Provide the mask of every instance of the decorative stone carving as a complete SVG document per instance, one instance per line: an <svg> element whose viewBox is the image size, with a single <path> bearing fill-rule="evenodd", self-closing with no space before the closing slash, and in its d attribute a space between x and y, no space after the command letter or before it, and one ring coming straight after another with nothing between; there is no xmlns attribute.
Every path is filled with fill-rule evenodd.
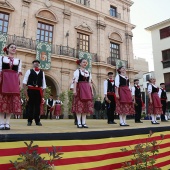
<svg viewBox="0 0 170 170"><path fill-rule="evenodd" d="M0 0L0 8L1 8L5 9L9 11L14 11L15 9L8 1L4 0Z"/></svg>
<svg viewBox="0 0 170 170"><path fill-rule="evenodd" d="M127 9L125 5L123 5L122 8L124 10L126 10Z"/></svg>
<svg viewBox="0 0 170 170"><path fill-rule="evenodd" d="M92 28L91 30L90 26L88 26L84 21L82 24L76 27L75 28L75 29L83 31L90 33L93 33Z"/></svg>
<svg viewBox="0 0 170 170"><path fill-rule="evenodd" d="M47 9L43 9L39 10L36 14L36 17L39 18L46 20L51 21L55 23L59 22L58 21L57 16L51 11Z"/></svg>
<svg viewBox="0 0 170 170"><path fill-rule="evenodd" d="M52 6L52 2L51 4L50 0L45 0L45 4L47 8L48 6L48 8Z"/></svg>
<svg viewBox="0 0 170 170"><path fill-rule="evenodd" d="M119 42L123 42L121 37L118 33L114 32L109 35L109 39L114 40Z"/></svg>
<svg viewBox="0 0 170 170"><path fill-rule="evenodd" d="M64 18L70 20L71 16L71 11L66 9L64 9L63 15L64 13Z"/></svg>
<svg viewBox="0 0 170 170"><path fill-rule="evenodd" d="M125 34L126 38L132 39L133 35L133 33L131 32L126 32Z"/></svg>
<svg viewBox="0 0 170 170"><path fill-rule="evenodd" d="M100 29L105 30L106 26L105 22L103 21L98 20L97 23L97 28Z"/></svg>
<svg viewBox="0 0 170 170"><path fill-rule="evenodd" d="M24 4L24 5L29 6L31 4L32 0L22 0Z"/></svg>
<svg viewBox="0 0 170 170"><path fill-rule="evenodd" d="M6 0L0 0L0 4L5 4L6 2Z"/></svg>

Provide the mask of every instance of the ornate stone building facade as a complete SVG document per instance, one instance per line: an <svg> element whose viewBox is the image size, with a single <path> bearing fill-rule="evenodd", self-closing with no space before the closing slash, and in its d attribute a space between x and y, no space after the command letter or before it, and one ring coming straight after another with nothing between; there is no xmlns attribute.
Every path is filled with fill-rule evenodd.
<svg viewBox="0 0 170 170"><path fill-rule="evenodd" d="M128 75L131 81L133 81L134 76L138 71L134 69L134 63L132 45L132 30L135 26L130 23L130 8L133 3L131 0L0 0L0 21L1 19L0 31L8 33L8 42L15 42L18 47L17 50L17 56L22 60L23 64L22 72L25 73L27 69L31 68L31 62L35 59L36 51L36 40L48 42L52 44L51 69L46 71L45 70L46 75L47 85L52 87L53 94L58 94L69 89L73 74L73 73L77 67L76 63L78 50L80 50L88 52L92 54L92 69L93 85L96 96L97 95L103 96L103 82L107 76L107 72L112 71L116 74L116 61L127 61L127 65Z"/></svg>

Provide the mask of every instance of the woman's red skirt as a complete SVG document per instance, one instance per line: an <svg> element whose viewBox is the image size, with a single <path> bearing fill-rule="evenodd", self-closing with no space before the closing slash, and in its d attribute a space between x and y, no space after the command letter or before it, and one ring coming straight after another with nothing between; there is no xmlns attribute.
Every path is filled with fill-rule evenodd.
<svg viewBox="0 0 170 170"><path fill-rule="evenodd" d="M128 86L123 86L119 87L119 96L120 98L116 100L116 113L119 114L123 114L130 115L135 114L135 112L134 105L132 101L132 97L131 92Z"/></svg>
<svg viewBox="0 0 170 170"><path fill-rule="evenodd" d="M2 91L2 75L0 71L0 81L1 79L0 84L0 113L12 114L11 113L18 115L21 115L22 111L21 102L20 94L3 94ZM12 84L11 80L8 81L10 82L5 82L7 85L7 83ZM19 81L17 80L15 81L18 81L18 88L19 86Z"/></svg>
<svg viewBox="0 0 170 170"><path fill-rule="evenodd" d="M61 104L56 104L54 112L54 115L58 116L61 115Z"/></svg>
<svg viewBox="0 0 170 170"><path fill-rule="evenodd" d="M159 114L159 115L163 113L162 110L162 105L160 99L158 95L158 93L153 93L151 94L152 100L152 105L149 101L148 109L148 113L151 114Z"/></svg>
<svg viewBox="0 0 170 170"><path fill-rule="evenodd" d="M93 114L94 106L92 98L91 100L83 101L80 99L80 90L79 83L77 83L77 85L76 89L77 95L73 97L72 109L72 113L88 114ZM88 93L92 93L90 89L89 91L86 92Z"/></svg>

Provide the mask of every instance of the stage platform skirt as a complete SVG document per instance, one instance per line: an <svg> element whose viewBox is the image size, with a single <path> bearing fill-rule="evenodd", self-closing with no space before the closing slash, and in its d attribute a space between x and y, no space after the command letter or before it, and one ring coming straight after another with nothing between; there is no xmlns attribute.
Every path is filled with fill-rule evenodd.
<svg viewBox="0 0 170 170"><path fill-rule="evenodd" d="M120 98L116 100L116 113L118 114L122 114L131 115L135 114L134 103L133 105L132 99L131 92L128 86L122 86L120 87L119 88L119 96Z"/></svg>
<svg viewBox="0 0 170 170"><path fill-rule="evenodd" d="M158 93L153 93L151 94L152 100L152 105L149 101L148 113L151 114L161 115L163 113L162 110L162 105L160 99L158 95Z"/></svg>
<svg viewBox="0 0 170 170"><path fill-rule="evenodd" d="M93 114L94 107L93 100L82 101L80 97L80 88L79 83L77 83L77 87L76 92L77 90L77 95L73 97L72 112L73 113L89 114ZM91 93L91 91L87 91L87 93Z"/></svg>
<svg viewBox="0 0 170 170"><path fill-rule="evenodd" d="M170 167L170 161L169 157L170 153L170 125L166 121L156 126L151 124L150 120L144 120L144 123L137 126L136 125L133 120L128 120L130 127L124 127L117 125L108 125L105 120L97 120L89 119L88 124L90 128L86 129L76 128L71 119L63 119L57 122L49 120L42 120L43 126L39 127L33 123L32 126L26 126L26 121L22 119L11 119L11 124L12 130L8 131L2 131L0 135L0 170L8 170L12 167L10 160L14 162L19 158L19 154L25 153L26 149L25 140L28 144L32 140L34 141L33 145L39 145L38 153L47 160L49 160L46 147L50 151L52 151L52 146L56 147L59 152L63 153L62 158L52 162L55 170L122 170L123 163L128 162L134 163L132 160L134 147L138 144L145 144L149 141L155 141L157 142L156 146L159 146L159 151L155 157L156 161L155 166L164 170L168 170ZM130 151L122 152L122 148L125 148ZM148 137L152 130L152 137Z"/></svg>

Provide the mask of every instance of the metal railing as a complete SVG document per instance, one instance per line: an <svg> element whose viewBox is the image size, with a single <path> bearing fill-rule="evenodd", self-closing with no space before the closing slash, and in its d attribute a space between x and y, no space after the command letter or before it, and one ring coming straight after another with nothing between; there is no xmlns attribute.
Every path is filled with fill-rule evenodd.
<svg viewBox="0 0 170 170"><path fill-rule="evenodd" d="M127 69L128 63L128 61L119 59L114 57L108 57L107 60L107 64L111 64L111 65L120 67L121 66L125 66Z"/></svg>
<svg viewBox="0 0 170 170"><path fill-rule="evenodd" d="M8 35L7 38L7 44L11 43L15 43L17 47L25 48L28 49L32 50L36 50L37 42L38 41L27 38L19 36L13 35ZM70 57L79 58L79 53L81 51L73 48L68 47L70 46L66 46L51 44L52 46L52 54L68 56ZM99 61L98 60L97 54L95 53L90 53L92 57L92 61L95 62Z"/></svg>
<svg viewBox="0 0 170 170"><path fill-rule="evenodd" d="M76 0L76 2L85 6L90 7L90 0Z"/></svg>
<svg viewBox="0 0 170 170"><path fill-rule="evenodd" d="M163 68L169 68L170 66L170 60L164 60L163 62L162 60Z"/></svg>
<svg viewBox="0 0 170 170"><path fill-rule="evenodd" d="M121 19L121 13L115 12L114 12L111 10L109 10L110 14L110 16L115 17L119 19Z"/></svg>
<svg viewBox="0 0 170 170"><path fill-rule="evenodd" d="M8 35L7 38L7 44L11 43L15 43L16 45L16 46L29 49L34 50L36 50L36 41L31 39L19 36L13 35Z"/></svg>
<svg viewBox="0 0 170 170"><path fill-rule="evenodd" d="M165 82L165 88L167 92L170 92L170 82Z"/></svg>

